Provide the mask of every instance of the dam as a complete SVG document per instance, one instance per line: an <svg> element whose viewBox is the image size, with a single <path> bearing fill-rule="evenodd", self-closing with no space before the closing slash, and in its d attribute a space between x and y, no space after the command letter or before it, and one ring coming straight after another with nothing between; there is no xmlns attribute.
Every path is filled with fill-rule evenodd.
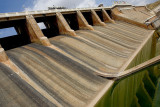
<svg viewBox="0 0 160 107"><path fill-rule="evenodd" d="M86 8L76 9L47 10L41 11L20 12L12 13L0 13L0 29L9 28L13 27L18 34L7 37L1 38L0 39L0 106L5 107L42 107L55 107L73 107L107 107L150 107L157 104L155 98L158 98L160 71L160 56L157 55L156 48L156 44L159 37L159 34L156 27L158 22L157 16L151 12L144 6L133 6L129 4L117 5L119 4L109 7ZM38 25L38 23L43 23L46 27L42 30Z"/></svg>

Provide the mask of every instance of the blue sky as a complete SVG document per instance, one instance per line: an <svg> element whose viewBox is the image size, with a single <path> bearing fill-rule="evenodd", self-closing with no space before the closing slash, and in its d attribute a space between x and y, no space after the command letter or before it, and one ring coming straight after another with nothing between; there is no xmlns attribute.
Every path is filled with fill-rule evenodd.
<svg viewBox="0 0 160 107"><path fill-rule="evenodd" d="M47 5L51 5L50 6L54 4L57 5L67 5L67 7L78 7L78 6L79 4L83 4L83 6L86 6L87 8L87 5L84 5L86 4L85 1L87 2L87 4L92 6L93 5L102 3L106 5L112 5L113 1L114 1L116 0L1 0L0 7L0 13L11 12L18 12L26 10L37 10L46 9L48 8L44 8L42 7L47 7ZM145 4L156 1L157 0L125 0L123 1L127 1L135 5L135 4L139 5L137 4L143 4L141 5ZM79 7L83 7L81 5ZM49 3L46 3L47 2Z"/></svg>
<svg viewBox="0 0 160 107"><path fill-rule="evenodd" d="M23 6L27 6L27 7L32 5L33 3L32 4L33 0L1 0L0 7L0 13L13 12L17 12L24 11L24 10Z"/></svg>
<svg viewBox="0 0 160 107"><path fill-rule="evenodd" d="M27 11L34 10L44 10L48 9L49 6L54 6L52 5L59 6L65 6L69 8L73 8L90 7L96 7L98 4L103 3L105 7L106 6L111 6L115 0L0 0L1 1L0 6L0 13L15 12ZM123 0L135 5L145 5L149 3L151 3L156 1L158 0ZM0 38L8 36L12 34L16 34L14 28L10 28L12 29L0 29Z"/></svg>

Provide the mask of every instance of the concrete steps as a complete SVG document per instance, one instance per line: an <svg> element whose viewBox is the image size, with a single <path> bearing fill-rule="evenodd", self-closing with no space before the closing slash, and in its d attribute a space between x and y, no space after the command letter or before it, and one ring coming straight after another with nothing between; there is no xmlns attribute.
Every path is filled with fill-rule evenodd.
<svg viewBox="0 0 160 107"><path fill-rule="evenodd" d="M156 76L157 75L153 74L154 70L154 67L151 67L153 68L147 70L146 68L146 72L143 79L142 83L141 83L136 95L136 96L138 100L138 102L141 107L150 107L154 105L155 104L154 99L158 96L156 92L156 86L157 88L159 84L158 83L158 78L153 78L153 76L156 77ZM132 104L135 103L137 103L133 101ZM156 71L158 72L157 69Z"/></svg>

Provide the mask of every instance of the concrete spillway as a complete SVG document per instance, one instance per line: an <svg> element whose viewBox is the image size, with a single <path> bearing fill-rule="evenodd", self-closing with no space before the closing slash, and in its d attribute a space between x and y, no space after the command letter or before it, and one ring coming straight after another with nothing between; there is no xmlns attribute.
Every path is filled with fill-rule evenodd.
<svg viewBox="0 0 160 107"><path fill-rule="evenodd" d="M6 45L8 41L12 41L13 37L3 38L0 42L5 50L0 51L0 92L1 90L0 99L0 106L30 106L35 107L44 106L44 107L48 106L52 107L57 106L59 107L64 106L66 107L71 106L75 107L90 106L95 106L104 94L109 100L112 99L113 107L122 102L119 101L114 105L115 100L111 93L109 98L107 92L113 92L113 96L118 87L114 84L115 80L108 79L110 75L118 75L125 70L145 61L149 59L152 53L153 39L152 40L154 30L149 30L135 25L120 21L115 21L110 18L111 14L108 15L106 10L102 9L102 11L93 11L95 10L78 12L70 15L68 14L63 15L57 11L56 17L43 17L39 16L35 18L31 15L26 16L26 21L23 19L22 23L15 27L19 34L15 39L18 38L13 46L11 42ZM47 29L41 30L38 26L36 21L40 22L43 21ZM16 43L19 40L25 40L18 37L20 35L24 35L27 41L18 43ZM125 94L122 95L124 101L130 94L126 93L126 97L124 99ZM128 106L134 98L128 98ZM130 89L125 85L124 89ZM9 27L10 22L6 23ZM137 86L136 81L133 85ZM24 22L26 27L22 26ZM143 55L143 53L148 53L147 55ZM143 78L143 76L138 76L142 79ZM89 22L93 26L88 25ZM129 80L133 83L133 79ZM132 95L136 95L133 91ZM15 21L13 24L20 21ZM136 75L134 79L137 79Z"/></svg>
<svg viewBox="0 0 160 107"><path fill-rule="evenodd" d="M6 51L8 56L13 62L15 64L38 85L41 89L45 91L62 105L65 106L81 106L85 105L93 99L103 88L109 81L94 74L94 72L98 71L106 73L117 73L118 71L126 61L134 52L141 43L143 39L136 40L135 36L133 37L136 33L130 32L126 32L130 35L116 36L113 35L118 32L112 27L126 23L118 22L114 26L110 25L113 30L108 29L108 26L105 27L95 26L95 31L84 30L80 30L76 31L77 37L72 37L65 35L60 35L56 37L50 38L51 43L58 48L57 50L51 48L36 44L31 44L21 47ZM28 96L24 89L19 88L19 83L15 84L15 86L10 85L3 87L4 89L9 88L15 90L15 88L18 88L12 96L16 98L4 100L12 103L10 105L19 105L24 104L22 100L29 102L32 96ZM44 105L52 105L52 103L43 97L39 97L37 102L36 96L30 105L38 105L42 100ZM3 66L3 68L1 72L6 80L11 78L6 76L12 74L4 74L3 69L7 69L9 73L14 72ZM26 91L34 94L39 93L34 89L30 89L31 87L25 82L24 86L30 88ZM141 29L145 35L140 36L144 38L148 32L147 30ZM20 78L15 77L14 81L21 81ZM11 97L10 95L7 96L3 94L6 98ZM118 31L123 31L119 26ZM7 90L7 92L12 93L12 90ZM25 95L28 98L20 98ZM129 30L133 27L128 27ZM14 77L17 74L13 74ZM7 84L12 84L11 82ZM131 26L127 24L125 25ZM132 42L136 41L138 42ZM64 50L62 51L58 50ZM36 102L33 101L36 100Z"/></svg>
<svg viewBox="0 0 160 107"><path fill-rule="evenodd" d="M34 44L30 45L8 51L7 54L12 61L26 74L37 84L44 90L48 93L55 99L64 106L70 106L83 105L87 102L101 89L103 85L101 85L105 83L108 81L104 81L104 79L97 76L92 73L93 71L82 65L70 59L58 52L49 48Z"/></svg>
<svg viewBox="0 0 160 107"><path fill-rule="evenodd" d="M0 106L4 107L9 106L26 106L38 106L36 107L43 106L56 106L52 103L51 103L44 97L29 85L21 78L9 68L2 64L0 64L0 79L1 93L4 93L0 95L0 99L1 101Z"/></svg>

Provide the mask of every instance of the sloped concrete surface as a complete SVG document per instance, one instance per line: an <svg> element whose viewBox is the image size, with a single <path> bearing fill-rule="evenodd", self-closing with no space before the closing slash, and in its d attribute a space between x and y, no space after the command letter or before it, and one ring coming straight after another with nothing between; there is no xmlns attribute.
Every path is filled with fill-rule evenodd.
<svg viewBox="0 0 160 107"><path fill-rule="evenodd" d="M150 18L151 17L155 15L151 13L144 9L145 10L139 9L134 8L136 9L132 8L129 8L131 9L123 9L121 10L121 14L119 14L120 16L133 20L137 22L144 23L146 19Z"/></svg>
<svg viewBox="0 0 160 107"><path fill-rule="evenodd" d="M53 99L58 102L62 106L71 106L76 107L81 106L86 106L90 104L104 89L111 81L105 78L96 75L96 72L109 73L118 73L119 69L123 67L126 62L132 55L142 43L148 35L151 31L129 24L122 22L117 21L116 24L107 24L107 26L94 26L94 31L86 30L79 30L75 32L77 36L73 37L66 35L61 35L49 39L53 47L47 47L33 43L31 44L6 51L9 58L15 64L35 83ZM1 78L0 85L1 85L0 89L3 94L0 94L0 105L11 106L9 105L16 106L34 106L58 106L52 102L45 97L34 88L33 89L30 85L11 70L4 65L0 63L0 68ZM3 81L8 81L5 85Z"/></svg>

